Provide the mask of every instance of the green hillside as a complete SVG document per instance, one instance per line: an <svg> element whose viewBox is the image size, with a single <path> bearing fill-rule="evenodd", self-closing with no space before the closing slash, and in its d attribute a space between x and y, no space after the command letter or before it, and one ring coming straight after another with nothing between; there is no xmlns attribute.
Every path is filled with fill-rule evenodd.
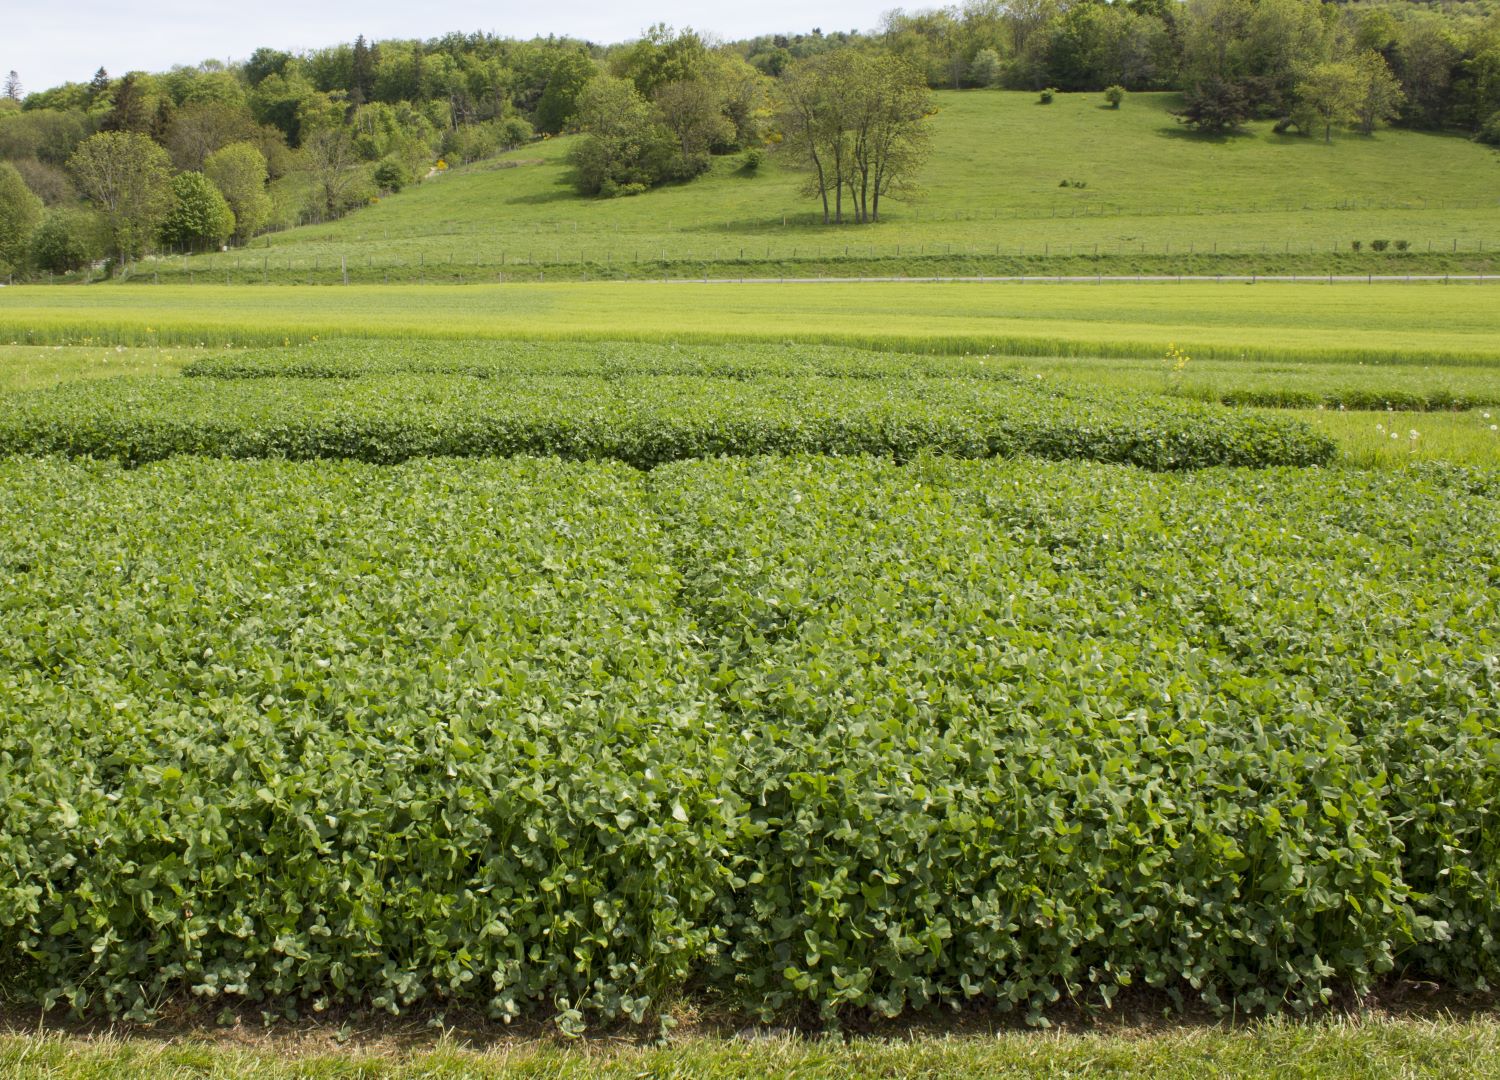
<svg viewBox="0 0 1500 1080"><path fill-rule="evenodd" d="M923 273L1060 272L1245 269L1377 272L1405 269L1487 269L1500 241L1500 166L1493 151L1457 136L1387 129L1368 137L1343 132L1329 144L1255 124L1238 136L1205 139L1174 121L1175 94L1133 94L1117 112L1093 94L1063 95L1046 107L1028 93L972 91L939 93L931 157L916 197L883 204L883 221L872 226L822 226L813 201L798 194L803 177L780 166L774 153L752 174L739 157L719 159L708 177L621 200L584 199L573 192L565 159L573 139L558 138L444 174L329 225L311 226L256 240L254 250L196 260L166 259L147 269L159 275L208 270L239 280L326 280L345 266L356 280L495 279L495 275L628 276L716 274ZM1369 250L1374 239L1393 242L1384 255ZM1394 241L1409 242L1406 255L1394 251Z"/></svg>

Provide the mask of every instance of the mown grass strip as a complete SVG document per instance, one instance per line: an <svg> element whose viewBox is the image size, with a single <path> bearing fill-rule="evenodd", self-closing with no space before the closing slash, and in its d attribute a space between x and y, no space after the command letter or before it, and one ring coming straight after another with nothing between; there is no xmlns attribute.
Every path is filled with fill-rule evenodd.
<svg viewBox="0 0 1500 1080"><path fill-rule="evenodd" d="M1357 1021L1248 1024L1230 1030L1190 1027L1056 1034L1003 1032L947 1037L932 1031L897 1039L859 1038L847 1041L781 1036L754 1040L690 1036L659 1047L510 1043L487 1049L467 1046L462 1039L422 1041L414 1048L337 1047L333 1038L283 1049L273 1035L267 1046L208 1040L0 1035L0 1067L17 1080L76 1080L148 1075L165 1078L235 1077L244 1080L317 1080L358 1076L362 1080L441 1080L445 1078L638 1078L642 1076L723 1080L795 1077L805 1080L860 1080L872 1076L926 1076L981 1080L1009 1076L1071 1078L1149 1077L1153 1080L1197 1080L1203 1076L1256 1078L1286 1075L1347 1080L1393 1080L1414 1076L1460 1080L1500 1076L1500 1024L1484 1017L1469 1020L1379 1018Z"/></svg>

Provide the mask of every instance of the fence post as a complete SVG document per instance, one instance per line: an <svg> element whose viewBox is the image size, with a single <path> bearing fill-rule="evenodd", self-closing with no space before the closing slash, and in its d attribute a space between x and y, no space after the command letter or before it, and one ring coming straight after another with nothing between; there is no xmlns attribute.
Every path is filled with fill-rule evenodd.
<svg viewBox="0 0 1500 1080"><path fill-rule="evenodd" d="M346 256L341 256L341 268L343 283L346 287L349 283L349 277L347 267L347 260Z"/></svg>

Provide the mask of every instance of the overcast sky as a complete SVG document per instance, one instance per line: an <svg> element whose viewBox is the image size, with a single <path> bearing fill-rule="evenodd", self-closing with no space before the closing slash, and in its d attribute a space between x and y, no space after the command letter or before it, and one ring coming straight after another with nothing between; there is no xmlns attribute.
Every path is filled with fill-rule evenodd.
<svg viewBox="0 0 1500 1080"><path fill-rule="evenodd" d="M93 0L8 0L0 20L0 74L15 69L27 90L40 90L67 81L87 81L101 64L114 76L133 69L155 71L208 59L241 60L260 45L295 51L350 41L363 32L367 39L436 37L451 31L481 31L522 38L552 33L604 43L632 39L654 22L693 27L731 40L763 33L872 29L893 2L878 0L771 0L718 7L675 0L537 0L482 3L458 0L419 3L367 0L363 3L265 0L230 5L201 0L155 0L151 3L100 3Z"/></svg>

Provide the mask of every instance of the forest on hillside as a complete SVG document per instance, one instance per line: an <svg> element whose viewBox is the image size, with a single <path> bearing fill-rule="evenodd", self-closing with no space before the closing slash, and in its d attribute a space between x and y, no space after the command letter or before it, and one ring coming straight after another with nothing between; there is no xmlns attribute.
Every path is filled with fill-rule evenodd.
<svg viewBox="0 0 1500 1080"><path fill-rule="evenodd" d="M263 46L238 63L209 62L158 73L96 71L92 79L29 92L12 71L0 99L0 273L64 273L106 258L123 263L151 250L207 250L295 224L330 220L446 169L561 133L584 133L573 159L582 194L626 195L701 174L713 155L743 153L751 170L768 150L809 168L809 194L860 201L853 174L889 167L888 188L874 180L875 201L921 158L926 88L1091 91L1180 90L1181 120L1208 132L1228 131L1252 119L1276 119L1280 129L1328 139L1336 129L1368 134L1381 124L1453 130L1500 145L1500 7L1489 1L1332 3L1314 0L970 0L960 6L913 12L893 10L869 33L772 34L731 43L657 24L633 42L606 45L564 38L519 40L485 34L344 43L298 54ZM885 159L856 160L871 116L884 117L894 142Z"/></svg>

